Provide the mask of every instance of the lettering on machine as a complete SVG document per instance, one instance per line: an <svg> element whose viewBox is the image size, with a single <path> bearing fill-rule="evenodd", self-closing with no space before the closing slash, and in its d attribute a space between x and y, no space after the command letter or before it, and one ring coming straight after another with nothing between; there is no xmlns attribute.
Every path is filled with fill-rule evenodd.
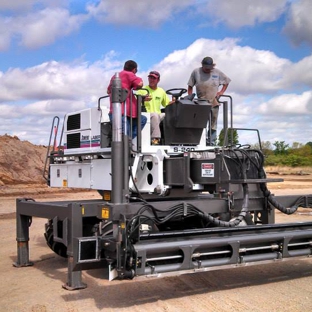
<svg viewBox="0 0 312 312"><path fill-rule="evenodd" d="M89 135L82 135L81 138L81 140L89 140Z"/></svg>

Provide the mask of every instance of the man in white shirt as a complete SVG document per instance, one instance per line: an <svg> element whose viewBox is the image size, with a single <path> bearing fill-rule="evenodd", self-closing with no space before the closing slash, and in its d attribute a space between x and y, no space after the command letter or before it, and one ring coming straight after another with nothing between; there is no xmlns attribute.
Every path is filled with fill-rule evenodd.
<svg viewBox="0 0 312 312"><path fill-rule="evenodd" d="M220 96L224 94L231 80L230 78L225 75L222 71L216 68L212 58L210 57L205 57L202 61L202 66L193 70L189 79L188 84L188 93L189 95L193 93L193 87L196 86L196 92L198 99L202 99L208 101L212 106L212 113L211 128L212 136L211 141L215 142L216 138L217 122L219 107L220 104L217 100ZM223 87L219 90L220 85Z"/></svg>

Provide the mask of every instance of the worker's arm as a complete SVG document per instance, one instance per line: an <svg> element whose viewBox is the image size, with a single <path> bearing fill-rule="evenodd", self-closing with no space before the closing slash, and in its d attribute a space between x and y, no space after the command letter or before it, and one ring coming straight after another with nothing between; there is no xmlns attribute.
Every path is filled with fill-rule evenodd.
<svg viewBox="0 0 312 312"><path fill-rule="evenodd" d="M218 98L223 95L227 88L229 84L226 84L222 85L222 87L220 91L218 91L216 97Z"/></svg>
<svg viewBox="0 0 312 312"><path fill-rule="evenodd" d="M107 88L107 94L110 95L111 93L112 83L112 79L111 79L109 84Z"/></svg>
<svg viewBox="0 0 312 312"><path fill-rule="evenodd" d="M190 95L193 93L193 87L189 86L188 87L187 91L189 96Z"/></svg>
<svg viewBox="0 0 312 312"><path fill-rule="evenodd" d="M136 88L137 90L142 88L143 86L143 81L139 82L141 83L137 83L137 87Z"/></svg>

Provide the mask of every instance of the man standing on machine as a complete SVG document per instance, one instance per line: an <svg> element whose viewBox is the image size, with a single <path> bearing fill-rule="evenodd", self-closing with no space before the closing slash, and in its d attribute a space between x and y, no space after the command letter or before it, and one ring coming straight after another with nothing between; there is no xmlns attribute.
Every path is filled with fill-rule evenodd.
<svg viewBox="0 0 312 312"><path fill-rule="evenodd" d="M161 107L165 108L169 104L173 103L174 101L170 101L166 93L163 88L157 86L160 80L160 73L156 71L151 71L148 76L148 85L142 88L149 90L149 94L144 98L144 104L147 112L150 113L151 131L151 145L160 145L161 134L160 127L160 122L165 118L165 113L161 113ZM138 92L139 94L143 94L143 90Z"/></svg>
<svg viewBox="0 0 312 312"><path fill-rule="evenodd" d="M212 106L211 131L211 137L210 144L215 143L216 139L217 122L218 114L220 103L217 101L220 96L224 94L231 80L230 78L226 76L223 72L216 68L211 57L205 57L202 61L202 66L193 70L189 79L188 84L188 93L190 96L193 92L193 87L196 86L196 92L198 99L202 99L208 101ZM220 84L222 87L220 91L219 88Z"/></svg>
<svg viewBox="0 0 312 312"><path fill-rule="evenodd" d="M128 91L128 95L126 101L126 108L122 104L122 125L124 125L124 115L127 119L127 135L131 134L130 133L130 128L131 120L132 118L132 140L137 136L137 102L136 98L132 93L132 89L136 90L142 88L143 84L143 80L140 77L136 76L137 70L137 64L134 60L129 60L125 62L123 70L119 74L120 80L121 78L122 87ZM141 114L141 129L143 129L147 121L147 118ZM107 88L107 94L111 94L112 83L115 75L111 79L108 87ZM109 118L112 123L112 113L113 115L111 96L110 98L110 107Z"/></svg>

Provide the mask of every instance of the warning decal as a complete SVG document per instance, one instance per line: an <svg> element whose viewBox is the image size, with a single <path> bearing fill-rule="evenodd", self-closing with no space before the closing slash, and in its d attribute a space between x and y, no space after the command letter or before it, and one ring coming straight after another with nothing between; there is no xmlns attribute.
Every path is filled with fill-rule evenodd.
<svg viewBox="0 0 312 312"><path fill-rule="evenodd" d="M202 163L201 166L201 176L204 177L214 177L214 163Z"/></svg>

